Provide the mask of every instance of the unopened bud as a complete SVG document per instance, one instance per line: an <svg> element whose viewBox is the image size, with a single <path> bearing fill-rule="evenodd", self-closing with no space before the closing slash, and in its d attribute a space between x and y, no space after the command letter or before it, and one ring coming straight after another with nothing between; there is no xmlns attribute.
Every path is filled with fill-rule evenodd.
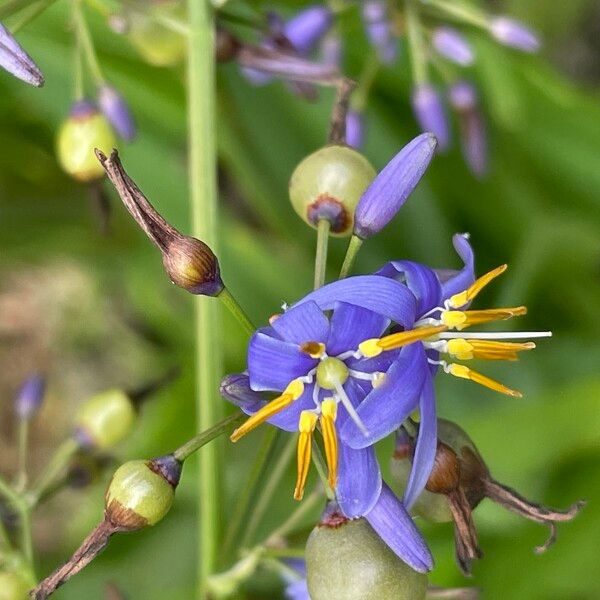
<svg viewBox="0 0 600 600"><path fill-rule="evenodd" d="M129 106L121 94L114 88L104 84L99 90L98 101L100 107L103 113L119 136L124 139L130 141L136 136L136 127Z"/></svg>
<svg viewBox="0 0 600 600"><path fill-rule="evenodd" d="M44 83L44 77L40 70L34 61L24 50L5 26L0 23L0 67L13 75L23 81L37 87L41 87Z"/></svg>
<svg viewBox="0 0 600 600"><path fill-rule="evenodd" d="M45 382L44 378L38 375L33 375L28 378L22 386L17 396L15 403L15 409L19 418L23 420L29 420L39 409L43 401L45 392Z"/></svg>
<svg viewBox="0 0 600 600"><path fill-rule="evenodd" d="M355 208L364 191L377 174L367 159L354 149L341 145L329 145L309 155L295 169L289 182L289 194L292 205L299 216L311 226L317 227L319 221L323 219L330 221L332 235L345 236L352 234Z"/></svg>
<svg viewBox="0 0 600 600"><path fill-rule="evenodd" d="M94 149L99 148L105 151L112 149L116 143L114 133L107 119L94 104L88 101L79 101L74 104L68 118L62 125L58 133L57 144L58 159L64 171L79 181L88 182L102 177L104 173L94 154Z"/></svg>
<svg viewBox="0 0 600 600"><path fill-rule="evenodd" d="M323 519L311 532L306 545L306 562L308 589L312 600L419 600L425 598L427 583L426 575L416 572L397 557L375 532L364 518L348 520L339 513L326 512Z"/></svg>
<svg viewBox="0 0 600 600"><path fill-rule="evenodd" d="M417 86L413 92L412 99L412 104L415 117L422 131L433 133L437 139L439 150L443 151L447 149L450 143L450 134L445 109L441 96L435 87L430 84L422 84Z"/></svg>
<svg viewBox="0 0 600 600"><path fill-rule="evenodd" d="M489 24L489 29L494 38L501 43L507 46L529 53L534 53L538 51L541 45L540 40L536 33L517 20L506 16L500 16L492 19Z"/></svg>

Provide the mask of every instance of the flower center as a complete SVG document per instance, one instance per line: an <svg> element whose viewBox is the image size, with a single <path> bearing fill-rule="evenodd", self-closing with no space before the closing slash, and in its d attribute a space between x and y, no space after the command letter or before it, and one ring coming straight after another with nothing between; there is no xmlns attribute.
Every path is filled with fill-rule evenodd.
<svg viewBox="0 0 600 600"><path fill-rule="evenodd" d="M348 378L349 374L349 370L343 361L337 358L331 357L327 357L319 363L317 367L316 376L317 382L320 387L325 389L332 390L344 384Z"/></svg>

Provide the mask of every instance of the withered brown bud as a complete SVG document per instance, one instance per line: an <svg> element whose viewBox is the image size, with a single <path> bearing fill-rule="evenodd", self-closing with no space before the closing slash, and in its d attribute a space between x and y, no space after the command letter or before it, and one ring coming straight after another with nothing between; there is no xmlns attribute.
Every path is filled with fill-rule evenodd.
<svg viewBox="0 0 600 600"><path fill-rule="evenodd" d="M234 35L227 31L218 27L216 35L216 54L218 62L226 62L235 58L240 47L240 43Z"/></svg>
<svg viewBox="0 0 600 600"><path fill-rule="evenodd" d="M447 494L456 489L460 482L460 467L458 458L455 452L445 444L438 441L435 459L433 467L426 485L428 491L440 494Z"/></svg>

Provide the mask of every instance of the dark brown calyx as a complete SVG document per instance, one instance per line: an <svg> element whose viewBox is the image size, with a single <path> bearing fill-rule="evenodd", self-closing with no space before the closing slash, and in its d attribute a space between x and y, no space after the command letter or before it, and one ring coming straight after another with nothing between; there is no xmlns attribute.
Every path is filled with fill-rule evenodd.
<svg viewBox="0 0 600 600"><path fill-rule="evenodd" d="M317 227L320 220L326 220L330 222L332 233L342 233L347 231L351 224L352 219L342 202L330 196L323 194L318 197L314 202L307 207L307 220Z"/></svg>

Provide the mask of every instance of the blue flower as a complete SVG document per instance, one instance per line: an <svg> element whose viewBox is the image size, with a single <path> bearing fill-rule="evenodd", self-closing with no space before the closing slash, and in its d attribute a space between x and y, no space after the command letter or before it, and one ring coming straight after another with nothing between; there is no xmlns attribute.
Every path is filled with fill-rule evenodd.
<svg viewBox="0 0 600 600"><path fill-rule="evenodd" d="M44 77L39 68L33 60L16 40L5 26L0 23L0 67L25 82L36 87L41 87L44 83Z"/></svg>

